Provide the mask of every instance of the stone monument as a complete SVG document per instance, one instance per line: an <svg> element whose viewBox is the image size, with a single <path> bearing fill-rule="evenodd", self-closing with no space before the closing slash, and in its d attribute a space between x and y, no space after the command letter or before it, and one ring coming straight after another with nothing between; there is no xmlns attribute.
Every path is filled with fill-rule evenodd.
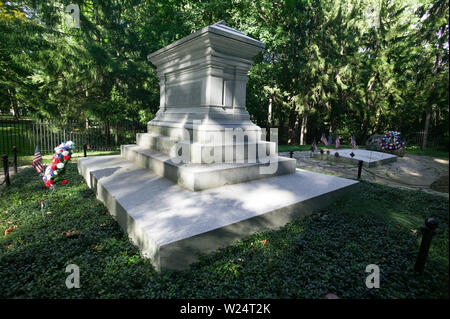
<svg viewBox="0 0 450 319"><path fill-rule="evenodd" d="M245 107L247 74L252 64L253 57L263 50L266 45L227 26L221 21L177 41L149 55L148 59L156 66L160 84L160 106L155 118L148 123L148 133L137 134L137 145L123 145L121 149L122 155L125 159L132 160L142 167L151 169L157 174L167 178L190 190L195 191L277 175L295 173L295 159L276 156L276 143L262 140L261 128L252 123Z"/></svg>
<svg viewBox="0 0 450 319"><path fill-rule="evenodd" d="M247 74L255 56L264 49L264 44L229 27L222 21L191 34L149 55L149 59L156 67L160 83L160 106L155 118L148 123L148 132L136 135L137 145L121 145L121 155L79 158L78 163L79 171L122 228L139 248L143 256L149 258L156 269L183 269L197 260L199 253L209 253L253 233L278 228L295 219L309 214L329 204L337 197L357 186L357 181L296 169L296 160L278 156L275 141L267 142L261 129L251 121L245 107Z"/></svg>

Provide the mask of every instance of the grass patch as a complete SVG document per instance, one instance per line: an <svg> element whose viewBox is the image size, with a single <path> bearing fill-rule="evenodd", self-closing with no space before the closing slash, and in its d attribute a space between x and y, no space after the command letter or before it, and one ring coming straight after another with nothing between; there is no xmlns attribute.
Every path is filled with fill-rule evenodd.
<svg viewBox="0 0 450 319"><path fill-rule="evenodd" d="M51 196L33 168L26 169L13 177L11 188L0 188L0 297L5 298L269 298L321 298L329 292L344 298L448 298L448 199L418 191L409 191L363 182L360 191L340 199L327 209L306 218L292 222L279 230L255 234L226 248L204 256L188 270L155 272L148 260L141 258L138 251L129 241L77 172L76 163L67 166L68 185L59 187ZM420 240L416 232L423 223L425 217L438 217L442 232L435 236L423 276L414 276L412 271ZM367 264L378 264L381 271L380 289L365 288L366 269ZM81 289L67 289L65 267L70 264L77 264L80 268ZM48 199L43 216L40 210L40 201Z"/></svg>
<svg viewBox="0 0 450 319"><path fill-rule="evenodd" d="M448 150L436 149L429 149L423 150L421 146L415 145L411 145L406 147L406 154L418 155L436 157L447 158L448 160L449 156L449 152Z"/></svg>
<svg viewBox="0 0 450 319"><path fill-rule="evenodd" d="M436 181L431 184L431 189L435 190L436 191L445 193L449 193L449 176L443 176L439 178Z"/></svg>

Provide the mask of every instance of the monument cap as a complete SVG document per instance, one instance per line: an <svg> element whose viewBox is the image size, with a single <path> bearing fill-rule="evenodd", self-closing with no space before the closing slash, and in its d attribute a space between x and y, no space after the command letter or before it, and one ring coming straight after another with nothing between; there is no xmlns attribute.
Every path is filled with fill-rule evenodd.
<svg viewBox="0 0 450 319"><path fill-rule="evenodd" d="M155 64L155 62L159 60L160 55L174 51L178 51L181 46L192 46L194 42L204 38L209 38L213 35L220 36L222 42L233 42L238 41L236 48L243 44L246 47L254 47L255 51L255 54L265 49L265 44L262 42L248 36L237 30L227 26L225 21L221 19L221 21L203 28L158 50L152 53L147 56L148 60ZM215 43L211 42L212 47Z"/></svg>

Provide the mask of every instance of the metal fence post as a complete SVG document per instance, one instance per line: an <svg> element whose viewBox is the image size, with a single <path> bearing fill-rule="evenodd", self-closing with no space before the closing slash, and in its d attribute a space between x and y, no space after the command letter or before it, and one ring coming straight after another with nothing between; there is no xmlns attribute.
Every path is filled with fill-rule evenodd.
<svg viewBox="0 0 450 319"><path fill-rule="evenodd" d="M361 175L362 168L363 164L363 162L364 161L360 160L358 162L358 179L360 179Z"/></svg>
<svg viewBox="0 0 450 319"><path fill-rule="evenodd" d="M83 145L84 157L87 157L87 145L85 142Z"/></svg>
<svg viewBox="0 0 450 319"><path fill-rule="evenodd" d="M9 170L8 163L8 158L7 154L4 154L2 157L4 169L5 181L7 186L11 185L10 184Z"/></svg>
<svg viewBox="0 0 450 319"><path fill-rule="evenodd" d="M16 173L18 172L17 163L17 148L18 147L14 146L12 148L13 155L13 159L14 171Z"/></svg>
<svg viewBox="0 0 450 319"><path fill-rule="evenodd" d="M422 235L422 239L417 258L414 268L414 272L421 275L424 271L424 267L428 254L432 238L437 232L438 223L437 219L433 218L427 218L425 221L425 225L420 228Z"/></svg>

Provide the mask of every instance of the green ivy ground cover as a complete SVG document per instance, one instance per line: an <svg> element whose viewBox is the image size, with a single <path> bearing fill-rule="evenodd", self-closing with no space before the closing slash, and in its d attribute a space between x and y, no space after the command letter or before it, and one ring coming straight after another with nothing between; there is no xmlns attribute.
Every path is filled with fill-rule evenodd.
<svg viewBox="0 0 450 319"><path fill-rule="evenodd" d="M155 272L148 260L141 258L138 251L121 231L117 224L77 172L76 163L71 163L66 172L69 182L68 186L59 186L52 196L32 168L26 169L14 176L11 188L0 188L0 298L323 298L328 292L343 298L448 298L449 261L448 246L448 199L416 191L409 191L362 182L360 192L351 194L339 200L332 206L309 217L290 223L280 230L256 234L208 256L202 256L198 262L185 271L164 271L160 274ZM416 231L423 225L424 219L432 216L439 219L441 232L434 238L423 276L414 276L412 271L421 238ZM365 285L366 274L365 269L368 264L378 264L381 274L380 289L368 289ZM66 268L70 263L80 266L80 289L69 289L65 286ZM39 203L48 198L42 215Z"/></svg>

